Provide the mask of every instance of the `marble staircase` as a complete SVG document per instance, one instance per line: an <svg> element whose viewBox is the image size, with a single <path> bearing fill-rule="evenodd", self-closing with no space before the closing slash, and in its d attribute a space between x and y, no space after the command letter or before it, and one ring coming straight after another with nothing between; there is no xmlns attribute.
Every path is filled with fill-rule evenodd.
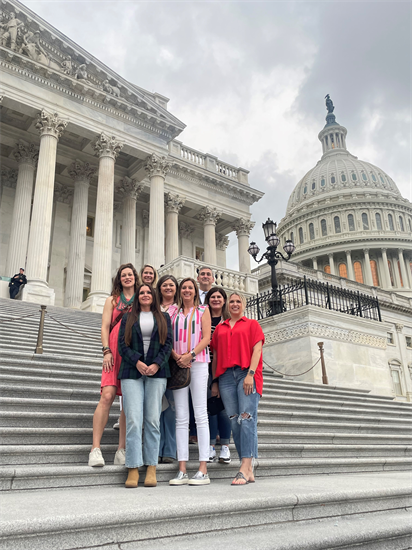
<svg viewBox="0 0 412 550"><path fill-rule="evenodd" d="M112 465L118 434L111 426L118 416L118 402L114 406L101 444L107 465L101 469L88 468L87 460L92 434L92 416L99 397L101 365L100 315L51 307L47 307L43 356L34 354L40 308L35 304L0 300L0 492L2 502L0 549L45 549L103 548L107 550L143 548L210 548L210 532L215 532L217 541L250 549L301 550L342 548L411 549L412 407L387 397L353 389L291 381L269 373L265 374L264 394L259 407L259 462L256 472L257 484L232 489L230 482L238 468L235 448L231 445L232 461L230 465L210 464L211 486L170 488L166 482L175 474L176 464L158 466L158 488L150 490L140 487L135 491L124 490L125 468ZM189 474L196 473L197 446L190 446ZM24 315L34 315L20 320L10 320Z"/></svg>

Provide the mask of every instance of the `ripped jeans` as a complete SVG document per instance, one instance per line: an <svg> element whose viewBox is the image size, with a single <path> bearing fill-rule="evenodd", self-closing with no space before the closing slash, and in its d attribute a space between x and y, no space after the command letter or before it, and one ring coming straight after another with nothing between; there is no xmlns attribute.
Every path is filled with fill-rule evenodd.
<svg viewBox="0 0 412 550"><path fill-rule="evenodd" d="M258 454L257 421L257 412L260 396L254 387L253 393L249 395L245 395L243 387L243 382L249 369L242 369L238 365L227 369L219 378L219 389L225 408L225 410L231 422L233 437L238 455L239 459L252 457L257 458Z"/></svg>

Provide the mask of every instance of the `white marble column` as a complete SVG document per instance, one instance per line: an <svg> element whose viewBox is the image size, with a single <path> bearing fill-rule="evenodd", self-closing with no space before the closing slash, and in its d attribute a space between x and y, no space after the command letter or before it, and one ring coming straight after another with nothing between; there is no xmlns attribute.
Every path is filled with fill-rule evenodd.
<svg viewBox="0 0 412 550"><path fill-rule="evenodd" d="M164 208L164 182L167 174L170 169L170 164L165 156L159 157L153 154L146 159L146 170L150 179L150 198L149 221L149 235L148 258L148 263L152 265L157 269L164 263L165 255L164 253L165 245Z"/></svg>
<svg viewBox="0 0 412 550"><path fill-rule="evenodd" d="M250 260L250 256L248 252L249 244L249 239L250 233L256 223L244 218L240 218L232 225L232 229L237 232L236 233L238 240L238 247L239 269L241 273L251 273Z"/></svg>
<svg viewBox="0 0 412 550"><path fill-rule="evenodd" d="M30 222L31 202L35 169L38 157L38 149L35 145L20 141L13 153L15 158L18 163L18 172L10 236L6 265L6 275L12 276L19 271L20 268L25 268Z"/></svg>
<svg viewBox="0 0 412 550"><path fill-rule="evenodd" d="M218 219L220 218L221 214L217 209L207 206L200 211L198 217L204 223L204 264L214 266L217 264L216 245L216 238L215 227Z"/></svg>
<svg viewBox="0 0 412 550"><path fill-rule="evenodd" d="M365 266L364 264L365 272L365 284L370 285L368 286L373 286L373 278L371 269L369 253L369 249L363 249L364 255L364 260Z"/></svg>
<svg viewBox="0 0 412 550"><path fill-rule="evenodd" d="M314 270L318 270L318 268L317 257L312 257L312 264L313 264L312 266Z"/></svg>
<svg viewBox="0 0 412 550"><path fill-rule="evenodd" d="M143 235L144 251L143 264L141 265L149 263L149 249L148 251L149 245L149 211L145 210L142 211Z"/></svg>
<svg viewBox="0 0 412 550"><path fill-rule="evenodd" d="M166 216L166 264L167 264L175 259L179 256L179 230L178 215L185 201L185 198L178 195L174 195L168 192L165 198L167 215Z"/></svg>
<svg viewBox="0 0 412 550"><path fill-rule="evenodd" d="M409 285L409 281L407 273L405 267L405 262L402 249L398 249L398 260L400 267L402 277L403 287L407 289L410 288Z"/></svg>
<svg viewBox="0 0 412 550"><path fill-rule="evenodd" d="M351 252L350 250L346 250L345 253L346 254L347 270L348 278L351 280L355 280L354 270L353 268L353 264L351 256Z"/></svg>
<svg viewBox="0 0 412 550"><path fill-rule="evenodd" d="M40 134L40 146L30 229L27 258L27 266L26 271L28 282L23 291L23 300L45 304L54 304L54 290L48 287L47 276L53 207L53 200L57 146L58 140L69 122L59 118L57 113L52 114L43 110L38 116L36 127Z"/></svg>
<svg viewBox="0 0 412 550"><path fill-rule="evenodd" d="M90 179L96 172L97 167L91 166L87 163L76 161L69 168L69 175L74 179L74 189L71 220L69 249L66 282L64 306L79 309L83 300L83 289L86 246L87 215L88 211L88 194Z"/></svg>
<svg viewBox="0 0 412 550"><path fill-rule="evenodd" d="M216 237L217 259L217 265L220 267L226 268L226 250L228 246L229 242L229 238L225 235L221 234L217 234Z"/></svg>
<svg viewBox="0 0 412 550"><path fill-rule="evenodd" d="M181 239L181 252L182 256L185 256L191 258L193 257L193 243L191 239L193 233L195 229L193 226L183 221L179 221L179 232Z"/></svg>
<svg viewBox="0 0 412 550"><path fill-rule="evenodd" d="M119 181L116 187L117 195L123 199L122 234L121 251L120 264L132 263L134 266L136 262L136 202L143 188L143 184L137 182L137 181L126 176Z"/></svg>
<svg viewBox="0 0 412 550"><path fill-rule="evenodd" d="M329 253L328 256L329 260L330 272L332 275L336 275L335 266L334 262L333 253Z"/></svg>
<svg viewBox="0 0 412 550"><path fill-rule="evenodd" d="M409 284L409 288L412 288L412 273L410 265L410 263L412 260L412 258L406 256L404 257L405 263L405 267L408 277Z"/></svg>
<svg viewBox="0 0 412 550"><path fill-rule="evenodd" d="M383 268L385 283L385 287L389 289L393 287L392 286L389 268L388 263L387 253L387 249L383 248L384 249L381 249L383 264Z"/></svg>
<svg viewBox="0 0 412 550"><path fill-rule="evenodd" d="M92 268L91 291L86 301L82 305L82 309L99 312L103 310L105 299L110 295L112 283L111 265L112 259L113 219L114 184L114 173L115 161L123 145L113 136L108 136L102 133L96 141L94 146L96 154L99 158L98 180L94 237Z"/></svg>

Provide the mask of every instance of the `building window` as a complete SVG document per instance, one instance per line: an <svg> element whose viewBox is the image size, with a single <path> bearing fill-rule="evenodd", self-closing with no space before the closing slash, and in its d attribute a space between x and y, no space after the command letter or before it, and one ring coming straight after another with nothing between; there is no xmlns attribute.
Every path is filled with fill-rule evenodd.
<svg viewBox="0 0 412 550"><path fill-rule="evenodd" d="M399 218L399 223L400 229L403 233L405 229L404 228L404 224L403 219L400 215Z"/></svg>
<svg viewBox="0 0 412 550"><path fill-rule="evenodd" d="M372 173L371 175L373 182L376 182L377 181L376 176Z"/></svg>
<svg viewBox="0 0 412 550"><path fill-rule="evenodd" d="M352 175L352 179L353 181L357 181L357 177L356 173L353 172Z"/></svg>
<svg viewBox="0 0 412 550"><path fill-rule="evenodd" d="M322 236L327 236L327 228L326 219L322 219L321 222L321 228Z"/></svg>
<svg viewBox="0 0 412 550"><path fill-rule="evenodd" d="M390 345L394 345L394 341L393 334L392 332L387 332L387 343Z"/></svg>
<svg viewBox="0 0 412 550"><path fill-rule="evenodd" d="M200 247L196 247L195 252L195 259L199 261L204 261L204 249Z"/></svg>
<svg viewBox="0 0 412 550"><path fill-rule="evenodd" d="M350 214L348 216L348 223L349 231L355 231L354 215Z"/></svg>
<svg viewBox="0 0 412 550"><path fill-rule="evenodd" d="M370 260L370 265L372 274L373 286L378 287L380 283L379 282L378 270L377 263L375 260Z"/></svg>
<svg viewBox="0 0 412 550"><path fill-rule="evenodd" d="M376 225L378 230L382 230L382 226L381 215L378 213L375 214Z"/></svg>
<svg viewBox="0 0 412 550"><path fill-rule="evenodd" d="M383 178L381 174L379 174L381 182L384 184L385 184L384 178Z"/></svg>
<svg viewBox="0 0 412 550"><path fill-rule="evenodd" d="M94 237L94 230L95 218L93 217L87 217L86 236L89 237Z"/></svg>
<svg viewBox="0 0 412 550"><path fill-rule="evenodd" d="M305 184L303 192L305 195L307 192L307 184Z"/></svg>
<svg viewBox="0 0 412 550"><path fill-rule="evenodd" d="M402 277L401 268L400 262L398 261L397 263L399 275L401 287L405 286L404 285Z"/></svg>
<svg viewBox="0 0 412 550"><path fill-rule="evenodd" d="M347 278L347 268L346 264L342 263L340 263L339 266L339 273L340 277Z"/></svg>
<svg viewBox="0 0 412 550"><path fill-rule="evenodd" d="M394 229L393 216L390 214L388 214L388 219L389 229L392 231L394 231Z"/></svg>
<svg viewBox="0 0 412 550"><path fill-rule="evenodd" d="M362 174L362 179L365 181L367 181L367 177L365 173L363 171Z"/></svg>
<svg viewBox="0 0 412 550"><path fill-rule="evenodd" d="M328 264L329 265L325 265L324 270L325 273L330 274L331 272L330 265Z"/></svg>
<svg viewBox="0 0 412 550"><path fill-rule="evenodd" d="M334 184L335 184L336 180L335 176L331 176L331 183Z"/></svg>
<svg viewBox="0 0 412 550"><path fill-rule="evenodd" d="M365 213L363 213L362 216L362 222L363 230L368 230L369 228L368 215Z"/></svg>
<svg viewBox="0 0 412 550"><path fill-rule="evenodd" d="M326 181L324 177L322 177L321 182L321 187L325 187L326 183Z"/></svg>
<svg viewBox="0 0 412 550"><path fill-rule="evenodd" d="M389 364L390 368L393 385L394 391L396 396L402 396L403 394L402 386L401 381L401 368L400 364L396 361L394 361Z"/></svg>
<svg viewBox="0 0 412 550"><path fill-rule="evenodd" d="M316 186L316 183L314 179L312 182L312 190L315 190Z"/></svg>
<svg viewBox="0 0 412 550"><path fill-rule="evenodd" d="M391 286L393 287L395 286L394 281L394 276L393 272L392 263L389 259L388 262L388 266L390 277Z"/></svg>
<svg viewBox="0 0 412 550"><path fill-rule="evenodd" d="M300 244L303 244L304 243L303 230L301 226L299 229L299 240Z"/></svg>
<svg viewBox="0 0 412 550"><path fill-rule="evenodd" d="M314 240L315 238L314 226L313 223L310 223L309 226L309 232L310 240Z"/></svg>
<svg viewBox="0 0 412 550"><path fill-rule="evenodd" d="M341 233L341 229L340 220L339 216L335 216L334 219L334 223L335 233Z"/></svg>
<svg viewBox="0 0 412 550"><path fill-rule="evenodd" d="M345 174L341 174L341 180L342 182L346 182L346 176Z"/></svg>
<svg viewBox="0 0 412 550"><path fill-rule="evenodd" d="M406 347L408 348L412 348L412 337L410 336L405 336Z"/></svg>
<svg viewBox="0 0 412 550"><path fill-rule="evenodd" d="M364 280L363 281L362 267L360 262L359 261L355 261L353 265L355 278L356 281L363 284Z"/></svg>
<svg viewBox="0 0 412 550"><path fill-rule="evenodd" d="M412 224L411 219L408 219L409 231L412 232Z"/></svg>

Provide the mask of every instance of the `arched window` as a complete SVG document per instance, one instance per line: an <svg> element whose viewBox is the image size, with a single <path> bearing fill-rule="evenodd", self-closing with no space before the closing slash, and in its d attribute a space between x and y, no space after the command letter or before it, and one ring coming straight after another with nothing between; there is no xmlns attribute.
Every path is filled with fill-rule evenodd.
<svg viewBox="0 0 412 550"><path fill-rule="evenodd" d="M305 195L307 192L307 184L305 184L303 192Z"/></svg>
<svg viewBox="0 0 412 550"><path fill-rule="evenodd" d="M363 230L368 230L369 228L368 215L366 213L362 213L362 220Z"/></svg>
<svg viewBox="0 0 412 550"><path fill-rule="evenodd" d="M381 217L380 213L376 213L375 215L376 225L378 230L382 230L382 224Z"/></svg>
<svg viewBox="0 0 412 550"><path fill-rule="evenodd" d="M405 287L404 286L402 275L400 262L398 261L397 263L399 275L401 287Z"/></svg>
<svg viewBox="0 0 412 550"><path fill-rule="evenodd" d="M316 186L316 183L314 179L312 182L312 190L315 190Z"/></svg>
<svg viewBox="0 0 412 550"><path fill-rule="evenodd" d="M309 226L309 234L310 240L314 240L315 238L314 224L312 223L310 223Z"/></svg>
<svg viewBox="0 0 412 550"><path fill-rule="evenodd" d="M341 176L341 180L342 182L346 182L346 175L342 173Z"/></svg>
<svg viewBox="0 0 412 550"><path fill-rule="evenodd" d="M335 216L334 219L334 223L335 233L341 233L341 227L340 220L339 216Z"/></svg>
<svg viewBox="0 0 412 550"><path fill-rule="evenodd" d="M335 184L336 180L335 176L331 176L331 183L334 184Z"/></svg>
<svg viewBox="0 0 412 550"><path fill-rule="evenodd" d="M330 274L331 272L330 265L325 265L324 270L324 272Z"/></svg>
<svg viewBox="0 0 412 550"><path fill-rule="evenodd" d="M377 181L376 176L372 173L371 177L372 177L373 182L376 182Z"/></svg>
<svg viewBox="0 0 412 550"><path fill-rule="evenodd" d="M324 177L322 177L321 182L321 187L325 187L326 183L326 181Z"/></svg>
<svg viewBox="0 0 412 550"><path fill-rule="evenodd" d="M400 229L403 233L405 229L404 228L404 224L402 216L399 216L399 223Z"/></svg>
<svg viewBox="0 0 412 550"><path fill-rule="evenodd" d="M383 178L381 174L379 174L381 182L384 184L385 184L384 178Z"/></svg>
<svg viewBox="0 0 412 550"><path fill-rule="evenodd" d="M393 216L390 214L388 214L388 218L389 228L391 231L394 231L394 229Z"/></svg>
<svg viewBox="0 0 412 550"><path fill-rule="evenodd" d="M327 236L327 228L326 219L322 219L321 222L321 228L322 236Z"/></svg>
<svg viewBox="0 0 412 550"><path fill-rule="evenodd" d="M412 223L411 219L408 219L409 231L412 232Z"/></svg>
<svg viewBox="0 0 412 550"><path fill-rule="evenodd" d="M355 279L357 282L362 283L364 282L363 278L362 269L361 263L359 261L355 261L353 265L354 271Z"/></svg>
<svg viewBox="0 0 412 550"><path fill-rule="evenodd" d="M353 181L357 181L357 177L356 173L352 172L352 179Z"/></svg>
<svg viewBox="0 0 412 550"><path fill-rule="evenodd" d="M377 262L374 260L370 260L370 265L372 274L373 286L378 287L380 283L379 282L378 270L377 266Z"/></svg>
<svg viewBox="0 0 412 550"><path fill-rule="evenodd" d="M290 234L290 239L293 243L294 241L294 235L293 230Z"/></svg>
<svg viewBox="0 0 412 550"><path fill-rule="evenodd" d="M299 240L300 244L303 244L304 243L303 230L301 226L299 229Z"/></svg>
<svg viewBox="0 0 412 550"><path fill-rule="evenodd" d="M340 263L339 266L339 273L340 277L346 278L348 277L347 272L347 268L346 264L342 263Z"/></svg>
<svg viewBox="0 0 412 550"><path fill-rule="evenodd" d="M355 231L354 215L350 214L348 216L348 223L349 231Z"/></svg>
<svg viewBox="0 0 412 550"><path fill-rule="evenodd" d="M362 179L365 181L367 181L367 177L365 173L363 171L362 174Z"/></svg>
<svg viewBox="0 0 412 550"><path fill-rule="evenodd" d="M390 278L390 282L392 287L394 287L395 286L394 281L394 275L393 270L392 263L389 259L388 261L388 266Z"/></svg>

